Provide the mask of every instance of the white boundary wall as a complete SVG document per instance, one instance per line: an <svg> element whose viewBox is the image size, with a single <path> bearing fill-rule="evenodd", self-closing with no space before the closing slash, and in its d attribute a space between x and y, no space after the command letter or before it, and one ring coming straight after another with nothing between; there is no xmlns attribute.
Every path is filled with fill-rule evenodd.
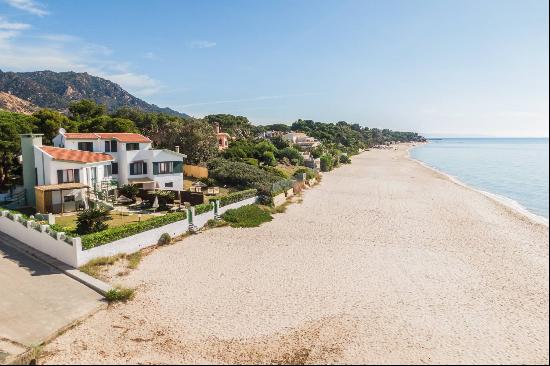
<svg viewBox="0 0 550 366"><path fill-rule="evenodd" d="M157 244L158 240L163 233L167 233L172 237L178 236L188 232L189 228L188 218L156 228L147 231L86 250L82 250L81 238L72 238L72 245L63 240L65 233L58 233L54 239L47 231L48 225L40 225L40 232L32 228L32 220L23 225L18 214L13 215L13 220L8 217L8 211L1 211L0 222L0 230L31 247L74 267L82 266L92 259L125 253L130 254ZM210 220L215 218L214 210L198 215L193 216L193 225L200 230ZM253 197L219 208L218 216L229 210L256 203L259 197Z"/></svg>
<svg viewBox="0 0 550 366"><path fill-rule="evenodd" d="M61 239L63 237L62 233L57 233L56 238L52 237L46 230L49 225L39 225L40 232L32 227L34 221L27 221L25 225L21 219L21 215L17 214L13 215L13 220L8 217L8 211L2 211L0 218L0 231L26 244L27 245L67 264L74 267L78 266L78 255L81 248L73 241L72 245Z"/></svg>

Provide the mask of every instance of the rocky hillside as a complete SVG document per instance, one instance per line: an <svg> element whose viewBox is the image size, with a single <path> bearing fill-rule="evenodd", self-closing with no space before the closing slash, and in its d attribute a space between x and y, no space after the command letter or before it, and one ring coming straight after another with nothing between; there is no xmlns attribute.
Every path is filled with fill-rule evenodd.
<svg viewBox="0 0 550 366"><path fill-rule="evenodd" d="M92 99L98 103L106 105L109 111L114 111L121 107L131 107L150 112L161 112L185 117L186 115L168 108L162 108L144 101L132 95L115 83L108 80L85 73L41 71L33 72L4 72L0 71L0 91L16 97L38 107L66 111L71 102L83 99ZM12 109L1 107L8 110Z"/></svg>
<svg viewBox="0 0 550 366"><path fill-rule="evenodd" d="M31 114L39 109L37 106L27 101L5 92L0 91L0 109L25 114Z"/></svg>

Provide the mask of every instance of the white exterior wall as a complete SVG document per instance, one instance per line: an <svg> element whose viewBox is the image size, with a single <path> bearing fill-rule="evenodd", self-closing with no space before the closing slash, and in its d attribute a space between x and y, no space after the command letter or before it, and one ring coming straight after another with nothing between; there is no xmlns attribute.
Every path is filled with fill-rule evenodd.
<svg viewBox="0 0 550 366"><path fill-rule="evenodd" d="M108 154L112 156L114 160L112 162L118 163L118 174L110 178L117 180L120 185L128 184L130 179L146 178L155 181L155 188L179 191L184 190L183 173L161 174L153 175L153 162L176 161L182 161L182 155L168 150L152 149L150 143L139 143L139 150L126 151L126 143L117 141L117 152L105 152L105 141L112 141L104 139L67 139L61 134L53 138L54 146L63 146L68 149L78 149L78 142L94 142L94 152L100 152ZM130 163L144 161L147 165L147 174L135 175L129 175L129 167ZM165 187L165 183L173 183L173 187ZM101 178L104 178L102 172Z"/></svg>

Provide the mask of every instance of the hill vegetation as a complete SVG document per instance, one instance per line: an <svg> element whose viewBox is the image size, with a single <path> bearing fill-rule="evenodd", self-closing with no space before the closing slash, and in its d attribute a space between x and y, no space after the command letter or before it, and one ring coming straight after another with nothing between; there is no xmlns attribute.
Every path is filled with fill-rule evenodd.
<svg viewBox="0 0 550 366"><path fill-rule="evenodd" d="M109 112L113 112L123 107L129 107L148 112L159 112L182 117L188 116L168 108L162 108L144 101L132 95L114 82L86 73L41 71L31 72L4 72L0 71L0 91L18 98L35 107L52 109L57 111L66 112L71 103L84 99L89 99L106 107ZM12 111L18 110L5 107L3 108Z"/></svg>

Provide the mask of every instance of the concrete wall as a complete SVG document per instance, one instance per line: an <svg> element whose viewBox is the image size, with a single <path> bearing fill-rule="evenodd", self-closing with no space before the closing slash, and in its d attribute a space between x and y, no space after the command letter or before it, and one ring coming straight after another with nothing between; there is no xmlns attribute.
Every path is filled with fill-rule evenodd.
<svg viewBox="0 0 550 366"><path fill-rule="evenodd" d="M40 225L40 232L32 227L33 222L29 221L24 224L19 215L15 215L14 219L8 218L8 211L2 211L0 218L0 230L6 234L20 241L33 248L74 267L78 266L78 255L81 249L78 245L68 243L61 239L61 234L55 238L45 231L48 225Z"/></svg>
<svg viewBox="0 0 550 366"><path fill-rule="evenodd" d="M163 233L167 233L172 237L179 236L189 231L189 219L179 221L106 244L87 250L82 250L81 238L73 238L70 244L63 240L63 234L58 233L56 239L46 232L47 225L41 225L41 232L33 229L30 221L25 225L17 220L20 215L15 215L15 220L8 218L8 211L2 211L0 218L0 231L5 233L25 243L33 248L43 252L73 267L79 267L96 258L116 255L123 253L130 254L157 244L158 240ZM215 218L213 210L193 217L193 223L196 228L201 228L210 220ZM257 200L257 196L219 208L219 215L228 210L255 203Z"/></svg>
<svg viewBox="0 0 550 366"><path fill-rule="evenodd" d="M102 245L86 250L80 251L78 258L78 266L84 265L89 261L96 258L112 256L122 253L130 254L138 251L144 248L156 245L160 237L163 233L167 233L172 237L178 236L186 233L189 229L189 224L187 219L186 219L131 236L106 244Z"/></svg>

